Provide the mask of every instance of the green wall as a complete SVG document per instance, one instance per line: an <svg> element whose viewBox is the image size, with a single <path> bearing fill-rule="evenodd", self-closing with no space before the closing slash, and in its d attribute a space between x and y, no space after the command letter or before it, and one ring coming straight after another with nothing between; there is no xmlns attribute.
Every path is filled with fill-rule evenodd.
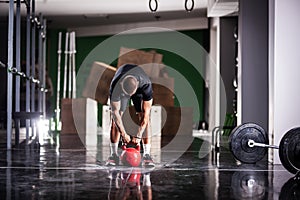
<svg viewBox="0 0 300 200"><path fill-rule="evenodd" d="M83 37L76 37L76 61L77 71L80 72L77 88L78 88L78 96L80 95L84 84L82 84L88 75L89 70L93 61L101 61L116 67L120 47L123 46L129 48L138 48L145 43L155 40L158 44L167 40L171 37L173 33L165 32L158 32L156 33L145 33L114 36L115 42L112 44L106 41L113 37L109 36ZM194 113L194 121L196 122L203 119L204 95L204 81L199 71L204 72L205 60L206 55L205 51L198 52L191 48L189 54L193 56L199 58L198 66L194 66L186 59L166 49L159 49L145 46L147 47L142 49L146 51L151 50L156 50L156 52L163 54L163 63L170 67L168 71L170 77L173 77L175 81L175 94L186 97L184 100L179 100L175 98L175 106L192 107L199 107L199 113ZM49 58L47 62L50 74L52 78L55 90L56 90L57 70L57 48L58 34L59 30L49 30L48 35L48 58ZM181 33L195 41L207 51L209 38L208 37L208 30L195 30L191 31L182 31ZM183 79L187 80L196 96L196 99L190 94L191 90L187 90L185 84L181 84ZM99 114L98 121L101 126L102 107L99 104ZM53 105L55 107L56 92L52 99ZM62 48L64 51L64 39L62 42L63 46ZM62 54L62 64L64 60L64 56Z"/></svg>

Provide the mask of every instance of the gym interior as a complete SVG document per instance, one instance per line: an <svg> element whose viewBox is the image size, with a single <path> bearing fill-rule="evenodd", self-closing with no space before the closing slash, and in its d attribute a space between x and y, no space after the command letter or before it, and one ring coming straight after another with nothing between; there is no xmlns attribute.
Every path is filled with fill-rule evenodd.
<svg viewBox="0 0 300 200"><path fill-rule="evenodd" d="M202 0L134 0L88 1L46 0L0 0L0 76L3 81L0 85L0 199L8 199L227 199L300 199L299 163L300 159L300 122L299 63L300 29L298 25L300 0L232 0L228 1ZM109 94L110 83L117 69L126 62L142 67L152 81L153 99L149 123L152 129L151 142L151 155L156 166L151 168L127 165L109 166L104 164L110 153L110 130L112 121ZM135 134L139 126L133 107L129 104L123 116L124 126L129 134ZM118 150L123 160L125 149L121 141Z"/></svg>

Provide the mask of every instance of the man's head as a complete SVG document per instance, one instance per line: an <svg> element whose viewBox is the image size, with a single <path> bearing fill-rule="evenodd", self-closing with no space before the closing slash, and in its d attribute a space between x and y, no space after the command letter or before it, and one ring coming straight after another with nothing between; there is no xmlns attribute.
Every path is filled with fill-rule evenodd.
<svg viewBox="0 0 300 200"><path fill-rule="evenodd" d="M126 75L122 81L121 84L122 89L125 94L131 96L135 93L138 87L138 82L136 78L134 76L130 75Z"/></svg>

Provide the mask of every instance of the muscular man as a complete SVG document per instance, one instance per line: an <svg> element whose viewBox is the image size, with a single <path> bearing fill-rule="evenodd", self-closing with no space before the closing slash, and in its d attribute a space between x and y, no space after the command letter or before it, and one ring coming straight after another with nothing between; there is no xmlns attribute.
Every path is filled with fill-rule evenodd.
<svg viewBox="0 0 300 200"><path fill-rule="evenodd" d="M136 65L129 64L125 64L118 69L115 75L112 80L110 87L110 99L112 119L112 125L110 135L110 139L111 155L108 160L107 164L112 165L119 165L118 144L121 136L122 141L126 144L130 142L139 145L142 139L143 145L143 155L142 164L145 166L154 166L153 160L150 155L151 141L151 130L149 121L150 119L150 112L153 100L152 95L152 84L149 78L143 70L143 69ZM123 125L122 116L128 105L128 102L131 99L139 119L139 125L138 130L136 134L131 133L127 133Z"/></svg>

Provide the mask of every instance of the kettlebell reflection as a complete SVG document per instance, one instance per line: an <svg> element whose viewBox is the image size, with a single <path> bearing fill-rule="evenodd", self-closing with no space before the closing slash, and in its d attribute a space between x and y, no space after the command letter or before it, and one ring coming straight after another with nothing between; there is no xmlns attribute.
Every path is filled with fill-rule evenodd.
<svg viewBox="0 0 300 200"><path fill-rule="evenodd" d="M142 173L140 169L131 169L133 170L123 171L118 170L118 171L113 170L109 172L109 176L108 177L110 181L110 186L108 194L108 199L112 199L116 200L123 199L121 200L132 199L136 199L140 200L142 199L151 200L152 198L152 190L151 185L150 174L149 172L145 173Z"/></svg>

